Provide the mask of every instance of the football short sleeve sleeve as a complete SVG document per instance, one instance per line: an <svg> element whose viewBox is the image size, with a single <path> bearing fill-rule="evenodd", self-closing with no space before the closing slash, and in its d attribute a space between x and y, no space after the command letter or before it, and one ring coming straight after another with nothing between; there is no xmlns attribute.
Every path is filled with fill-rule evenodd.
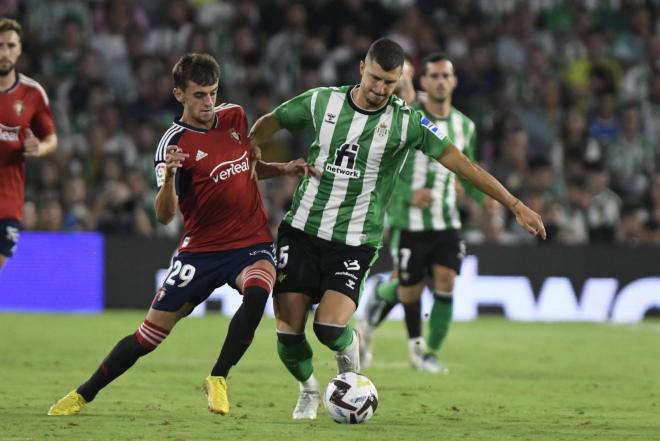
<svg viewBox="0 0 660 441"><path fill-rule="evenodd" d="M178 129L174 127L169 129L163 134L159 140L154 158L154 169L157 187L159 188L164 184L167 173L166 160L167 162L167 151L169 147L177 145L181 136L182 128Z"/></svg>
<svg viewBox="0 0 660 441"><path fill-rule="evenodd" d="M37 95L37 102L36 111L30 123L30 127L37 137L41 138L55 133L55 129L51 111L48 102L41 95Z"/></svg>
<svg viewBox="0 0 660 441"><path fill-rule="evenodd" d="M410 145L416 149L420 150L427 155L435 159L441 155L452 142L448 135L417 110L412 110L409 129L410 137Z"/></svg>
<svg viewBox="0 0 660 441"><path fill-rule="evenodd" d="M313 128L313 116L312 99L315 89L311 89L281 104L273 111L273 115L281 126L290 130L300 130Z"/></svg>

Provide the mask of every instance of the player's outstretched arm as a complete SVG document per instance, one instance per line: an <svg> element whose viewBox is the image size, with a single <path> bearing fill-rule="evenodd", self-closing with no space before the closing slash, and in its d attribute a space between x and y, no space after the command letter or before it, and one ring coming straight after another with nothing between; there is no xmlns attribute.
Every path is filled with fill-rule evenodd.
<svg viewBox="0 0 660 441"><path fill-rule="evenodd" d="M546 237L546 232L540 215L533 211L513 195L498 181L493 176L476 164L471 162L455 145L451 144L437 159L440 163L462 178L467 180L480 190L504 205L512 211L516 217L517 222L530 233L545 239Z"/></svg>
<svg viewBox="0 0 660 441"><path fill-rule="evenodd" d="M267 177L262 177L258 173L256 169L261 161L261 150L260 146L270 140L274 134L282 128L272 112L259 118L251 128L248 136L252 147L250 171L251 169L251 177L255 179L266 179ZM278 176L280 175L267 176L269 177Z"/></svg>
<svg viewBox="0 0 660 441"><path fill-rule="evenodd" d="M302 158L295 159L286 163L269 163L262 161L258 161L256 165L256 172L259 180L285 175L290 176L302 176L306 177L311 176L319 178L321 173L308 163Z"/></svg>
<svg viewBox="0 0 660 441"><path fill-rule="evenodd" d="M184 161L189 155L176 146L169 146L167 150L166 163L166 174L164 183L160 188L156 196L154 205L157 219L162 224L169 224L175 216L178 203L178 198L175 187L175 176L178 168L182 167Z"/></svg>
<svg viewBox="0 0 660 441"><path fill-rule="evenodd" d="M256 121L250 130L249 137L251 145L256 146L260 146L270 140L274 134L282 128L277 120L271 113L262 116Z"/></svg>

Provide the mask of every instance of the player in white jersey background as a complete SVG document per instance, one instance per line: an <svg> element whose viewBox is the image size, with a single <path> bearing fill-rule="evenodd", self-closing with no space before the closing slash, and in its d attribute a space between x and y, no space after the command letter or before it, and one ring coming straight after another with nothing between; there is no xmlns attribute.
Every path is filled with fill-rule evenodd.
<svg viewBox="0 0 660 441"><path fill-rule="evenodd" d="M436 373L448 373L448 369L439 362L437 355L448 331L452 316L453 288L466 249L460 233L461 224L458 206L455 175L441 164L415 152L407 157L398 179L388 211L391 226L390 247L395 265L391 279L377 284L365 307L365 312L360 324L361 343L360 355L363 368L371 363L374 331L398 302L402 302L409 339L408 346L411 364L415 369ZM475 161L476 125L452 105L452 94L458 83L452 62L443 53L433 53L423 59L420 83L427 99L413 105L436 125L447 132L461 151L471 160ZM432 276L433 304L429 319L427 341L421 337L421 296L428 275ZM467 193L480 203L484 196L468 182L463 181L463 186ZM406 78L404 73L401 90L411 98L412 74Z"/></svg>
<svg viewBox="0 0 660 441"><path fill-rule="evenodd" d="M471 182L513 211L518 222L530 233L545 238L545 230L540 216L513 196L492 176L468 159L443 131L400 99L392 96L401 74L404 59L402 47L390 39L380 39L372 44L360 66L361 81L359 85L314 88L282 104L256 122L250 133L252 144L257 147L267 142L281 129L313 131L314 137L309 149L308 162L321 172L321 176L302 178L295 192L290 210L285 216L279 230L277 245L278 270L274 296L279 356L289 371L299 382L299 398L293 413L293 419L315 419L320 399L319 384L313 374L312 349L305 337L305 325L311 304L318 303L314 318L314 331L320 342L335 352L339 372L359 371L359 343L350 321L356 309L361 287L382 240L385 208L392 192L396 176L408 154L420 150Z"/></svg>

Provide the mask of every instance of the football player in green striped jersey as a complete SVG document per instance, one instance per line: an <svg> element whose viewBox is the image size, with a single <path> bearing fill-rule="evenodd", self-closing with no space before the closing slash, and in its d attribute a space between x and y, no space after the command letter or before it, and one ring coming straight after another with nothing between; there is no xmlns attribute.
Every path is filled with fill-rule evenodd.
<svg viewBox="0 0 660 441"><path fill-rule="evenodd" d="M404 309L409 339L408 344L411 364L415 369L436 373L448 373L448 369L438 361L437 355L447 334L451 320L454 282L465 252L465 246L460 234L461 223L457 204L456 175L438 162L416 152L408 156L401 171L389 207L391 250L395 267L391 281L378 283L374 293L368 300L360 326L362 341L360 349L363 367L371 363L374 330L400 300ZM427 98L423 103L416 103L412 107L419 110L437 126L446 131L457 147L471 160L475 160L476 132L475 125L469 118L452 106L452 94L457 85L457 80L452 62L443 53L434 53L423 59L420 83ZM430 315L427 342L421 336L421 297L427 274L433 277L433 304ZM468 182L463 180L462 184L467 193L480 203L484 196Z"/></svg>
<svg viewBox="0 0 660 441"><path fill-rule="evenodd" d="M312 351L304 332L311 304L318 303L314 316L314 331L319 341L335 352L339 372L359 371L359 339L350 322L357 306L363 282L382 242L385 210L394 187L395 180L407 156L419 150L466 179L513 211L518 222L532 234L546 237L541 217L513 196L494 178L467 158L442 129L393 94L401 73L404 59L402 47L390 39L379 39L372 44L360 66L361 84L338 87L322 87L306 91L282 104L254 124L250 136L255 151L281 129L312 131L314 135L309 149L308 162L321 173L319 178L311 175L301 179L295 192L290 210L285 216L278 232L277 249L278 267L274 298L279 356L289 371L299 382L299 398L293 413L293 419L314 419L320 401L319 384L313 374Z"/></svg>

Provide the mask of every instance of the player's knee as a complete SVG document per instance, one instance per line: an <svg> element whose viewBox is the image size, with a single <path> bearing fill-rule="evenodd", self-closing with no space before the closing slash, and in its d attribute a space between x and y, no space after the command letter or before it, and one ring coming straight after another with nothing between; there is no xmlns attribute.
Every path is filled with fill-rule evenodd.
<svg viewBox="0 0 660 441"><path fill-rule="evenodd" d="M149 352L152 351L161 344L169 334L170 331L145 319L141 326L138 329L135 334L138 344L143 348Z"/></svg>
<svg viewBox="0 0 660 441"><path fill-rule="evenodd" d="M305 333L293 333L283 332L277 331L277 336L278 342L285 346L293 346L302 343L305 339Z"/></svg>
<svg viewBox="0 0 660 441"><path fill-rule="evenodd" d="M258 267L252 267L246 271L243 275L241 290L245 295L247 291L255 292L258 290L264 291L267 295L271 293L274 285L274 275L265 269Z"/></svg>
<svg viewBox="0 0 660 441"><path fill-rule="evenodd" d="M347 326L343 325L327 324L325 323L315 322L313 325L314 332L320 342L326 346L331 345L341 336Z"/></svg>

